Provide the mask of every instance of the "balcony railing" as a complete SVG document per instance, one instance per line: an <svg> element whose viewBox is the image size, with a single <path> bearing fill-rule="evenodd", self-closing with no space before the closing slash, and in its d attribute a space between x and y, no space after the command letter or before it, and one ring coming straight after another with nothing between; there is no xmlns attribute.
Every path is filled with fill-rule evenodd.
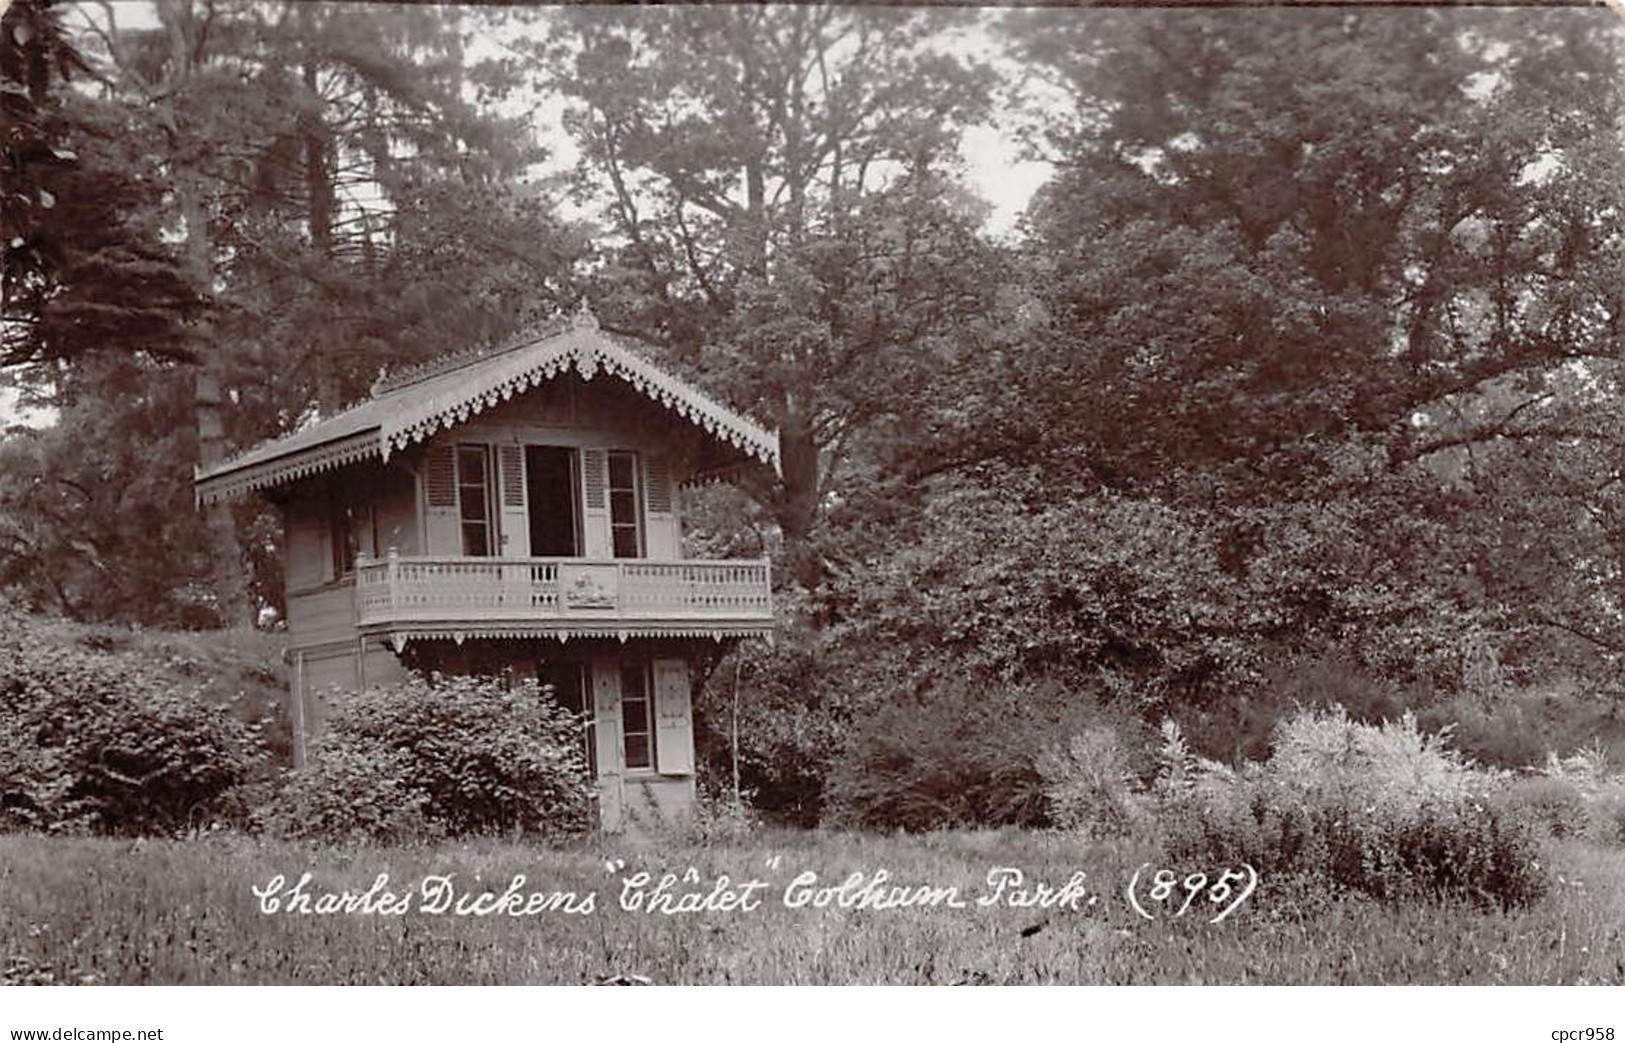
<svg viewBox="0 0 1625 1043"><path fill-rule="evenodd" d="M703 626L706 621L772 621L769 567L765 560L713 560L655 561L640 559L598 560L569 558L393 557L358 562L356 573L356 619L360 626L420 622L642 621L693 622Z"/></svg>

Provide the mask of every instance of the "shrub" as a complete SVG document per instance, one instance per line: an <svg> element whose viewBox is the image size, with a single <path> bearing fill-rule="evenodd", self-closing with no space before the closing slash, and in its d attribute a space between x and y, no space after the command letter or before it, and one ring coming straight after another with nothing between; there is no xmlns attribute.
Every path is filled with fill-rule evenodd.
<svg viewBox="0 0 1625 1043"><path fill-rule="evenodd" d="M1451 726L1454 746L1483 765L1511 769L1539 767L1552 754L1569 754L1583 747L1602 750L1614 770L1625 769L1625 724L1620 701L1585 691L1570 684L1550 684L1504 693L1490 702L1472 693L1419 711L1420 724L1429 731Z"/></svg>
<svg viewBox="0 0 1625 1043"><path fill-rule="evenodd" d="M1499 780L1475 769L1437 737L1421 734L1413 717L1370 727L1343 715L1307 712L1282 723L1270 761L1224 779L1213 775L1203 787L1188 787L1165 796L1162 818L1169 861L1206 870L1249 864L1260 873L1260 888L1282 908L1300 903L1310 895L1358 894L1381 900L1447 898L1512 907L1535 901L1546 887L1536 865L1537 843L1527 827L1485 796Z"/></svg>
<svg viewBox="0 0 1625 1043"><path fill-rule="evenodd" d="M758 641L741 644L709 677L696 702L696 751L704 771L731 779L734 751L734 714L737 709L738 756L742 785L756 793L756 807L765 815L786 824L809 827L817 823L822 810L825 782L841 745L844 728L854 715L850 679L834 677L826 648L780 604L780 637L770 646Z"/></svg>
<svg viewBox="0 0 1625 1043"><path fill-rule="evenodd" d="M283 788L261 818L271 831L287 836L337 840L363 838L383 842L436 839L444 833L443 823L430 815L428 793L412 785L413 759L406 751L326 733L310 745L308 768L290 772Z"/></svg>
<svg viewBox="0 0 1625 1043"><path fill-rule="evenodd" d="M108 654L54 644L31 619L10 613L0 623L0 808L0 828L95 832L121 835L172 834L232 816L231 791L251 777L265 760L260 727L237 719L228 709L207 703L196 686L182 684L129 653Z"/></svg>
<svg viewBox="0 0 1625 1043"><path fill-rule="evenodd" d="M1229 763L1267 759L1277 727L1283 721L1305 710L1323 711L1341 707L1352 720L1374 724L1427 704L1432 695L1422 686L1403 687L1378 676L1345 653L1329 652L1317 655L1305 655L1276 660L1266 669L1262 684L1201 705L1181 705L1170 708L1197 754Z"/></svg>
<svg viewBox="0 0 1625 1043"><path fill-rule="evenodd" d="M1536 831L1556 839L1586 839L1607 844L1625 844L1625 775L1611 774L1607 753L1599 743L1564 758L1549 755L1544 768L1509 785L1498 799L1502 807Z"/></svg>
<svg viewBox="0 0 1625 1043"><path fill-rule="evenodd" d="M1461 802L1484 790L1489 779L1448 746L1447 736L1421 733L1413 715L1375 726L1354 722L1339 707L1328 712L1302 712L1279 725L1268 769L1284 788L1305 800L1343 805L1376 806L1392 817L1412 814L1423 806Z"/></svg>
<svg viewBox="0 0 1625 1043"><path fill-rule="evenodd" d="M1079 833L1084 839L1095 840L1129 836L1145 823L1147 810L1141 797L1135 791L1145 760L1142 751L1129 749L1119 731L1103 724L1083 728L1065 744L1043 749L1037 760L1037 770L1043 782L1050 820L1055 826Z"/></svg>
<svg viewBox="0 0 1625 1043"><path fill-rule="evenodd" d="M1618 782L1609 788L1593 796L1589 801L1592 838L1602 843L1625 846L1625 782Z"/></svg>
<svg viewBox="0 0 1625 1043"><path fill-rule="evenodd" d="M735 801L733 792L704 778L698 780L695 805L692 812L681 821L680 838L689 843L704 845L740 841L758 831L762 825L761 817L755 806L755 794L745 790L741 791L739 800Z"/></svg>
<svg viewBox="0 0 1625 1043"><path fill-rule="evenodd" d="M581 743L582 722L548 698L534 681L509 687L494 679L435 675L370 690L340 702L305 767L293 772L267 824L284 835L342 839L360 837L385 840L414 835L455 836L492 832L547 834L578 831L588 824L593 792Z"/></svg>
<svg viewBox="0 0 1625 1043"><path fill-rule="evenodd" d="M851 741L836 760L829 786L830 819L854 827L916 831L969 826L1046 826L1054 824L1039 759L1056 745L1056 737L1076 735L1093 725L1108 725L1124 737L1122 749L1143 748L1144 726L1123 705L1088 692L1077 693L1053 682L1011 686L962 678L917 693L900 695L855 727Z"/></svg>
<svg viewBox="0 0 1625 1043"><path fill-rule="evenodd" d="M1590 817L1586 799L1574 784L1562 779L1537 776L1512 782L1495 802L1511 816L1538 833L1556 839L1573 839L1587 836L1591 831Z"/></svg>

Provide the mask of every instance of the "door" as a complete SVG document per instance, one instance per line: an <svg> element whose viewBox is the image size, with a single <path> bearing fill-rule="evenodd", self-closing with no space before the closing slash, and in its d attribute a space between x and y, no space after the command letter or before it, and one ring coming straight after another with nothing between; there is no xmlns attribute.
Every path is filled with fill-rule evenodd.
<svg viewBox="0 0 1625 1043"><path fill-rule="evenodd" d="M597 778L597 760L595 718L596 713L589 684L589 672L583 662L556 662L542 661L538 667L538 677L541 684L551 690L553 698L567 711L583 722L581 745L588 764L591 777Z"/></svg>
<svg viewBox="0 0 1625 1043"><path fill-rule="evenodd" d="M525 448L526 491L529 520L529 554L540 557L579 557L581 553L580 528L580 506L578 501L575 454L573 450L563 447L531 445Z"/></svg>

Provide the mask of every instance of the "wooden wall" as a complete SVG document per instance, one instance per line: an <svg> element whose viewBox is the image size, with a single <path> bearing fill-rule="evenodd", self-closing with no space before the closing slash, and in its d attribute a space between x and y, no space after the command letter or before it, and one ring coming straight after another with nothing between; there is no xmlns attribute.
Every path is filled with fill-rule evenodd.
<svg viewBox="0 0 1625 1043"><path fill-rule="evenodd" d="M282 501L286 526L286 579L289 637L296 681L290 694L298 761L346 691L402 679L408 668L390 646L356 631L353 578L337 570L329 526L335 502L369 505L374 512L360 549L369 556L461 553L460 533L454 519L435 525L426 501L426 472L436 446L464 442L504 445L551 445L577 449L582 464L613 449L639 453L646 557L669 560L681 557L676 485L717 452L701 431L607 374L589 382L571 373L493 409L421 447L392 457L389 465L359 465L306 481ZM517 674L534 676L538 658L577 657L591 665L603 827L612 830L678 818L691 810L695 797L689 670L680 642L587 643L497 642L497 653ZM620 662L631 658L654 662L656 767L646 770L625 769L621 724ZM609 557L609 512L582 495L586 555ZM443 669L468 656L447 642L416 642L408 659L419 665L438 657ZM495 512L505 526L524 526L524 512ZM493 452L496 461L523 454Z"/></svg>
<svg viewBox="0 0 1625 1043"><path fill-rule="evenodd" d="M589 469L603 466L603 451L628 450L639 454L646 558L678 560L682 552L675 486L692 471L704 448L698 430L684 419L645 398L619 379L603 376L587 382L572 374L560 377L431 440L427 452L461 442L492 445L549 445L577 449L586 486ZM420 472L419 503L426 517L424 554L457 554L462 548L453 512L430 512ZM609 515L607 511L582 493L584 557L610 557ZM524 513L502 514L503 525L516 528L524 524ZM509 546L524 546L526 541L519 531L507 532ZM665 492L655 493L655 482Z"/></svg>

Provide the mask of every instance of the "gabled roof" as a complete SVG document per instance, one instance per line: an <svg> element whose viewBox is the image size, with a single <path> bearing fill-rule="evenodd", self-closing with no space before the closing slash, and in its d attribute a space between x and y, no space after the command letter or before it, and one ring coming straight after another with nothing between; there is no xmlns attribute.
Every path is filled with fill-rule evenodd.
<svg viewBox="0 0 1625 1043"><path fill-rule="evenodd" d="M520 334L498 349L453 355L378 382L369 398L342 412L284 436L263 443L207 469L198 468L193 476L199 503L216 502L370 458L386 460L392 455L572 369L587 381L602 372L612 374L745 455L779 468L778 434L724 406L685 381L646 360L601 331L595 318L586 309L570 320Z"/></svg>

